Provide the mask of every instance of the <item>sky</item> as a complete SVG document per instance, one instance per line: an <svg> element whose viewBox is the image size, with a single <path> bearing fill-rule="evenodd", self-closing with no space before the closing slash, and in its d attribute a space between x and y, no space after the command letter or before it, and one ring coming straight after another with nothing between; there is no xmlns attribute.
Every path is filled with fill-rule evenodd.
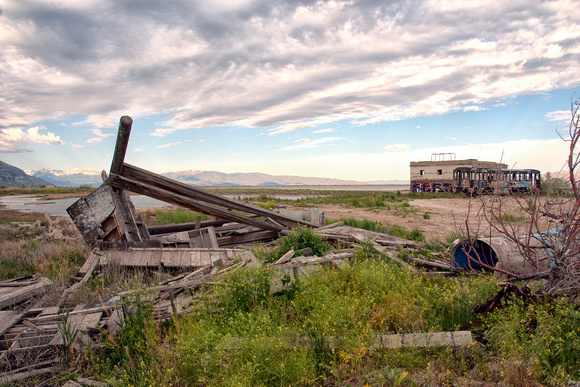
<svg viewBox="0 0 580 387"><path fill-rule="evenodd" d="M572 101L580 98L580 14L577 1L465 0L386 1L206 0L0 0L0 160L23 169L80 169L109 170L120 116L131 115L133 124L125 162L159 173L189 170L209 170L229 173L248 172L368 181L409 179L409 162L431 160L433 154L452 153L455 158L504 162L513 168L537 168L544 173L560 171L569 152L566 141Z"/></svg>

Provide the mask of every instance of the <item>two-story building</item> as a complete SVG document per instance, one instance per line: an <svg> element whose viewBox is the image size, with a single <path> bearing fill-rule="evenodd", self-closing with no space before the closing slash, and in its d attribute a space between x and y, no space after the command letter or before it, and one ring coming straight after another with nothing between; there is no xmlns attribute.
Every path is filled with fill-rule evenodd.
<svg viewBox="0 0 580 387"><path fill-rule="evenodd" d="M503 163L499 163L486 161L481 161L474 159L454 160L456 159L446 160L435 160L439 154L434 154L431 161L419 161L410 163L410 188L411 192L453 192L453 184L454 180L453 173L454 169L460 167L498 169L507 169L507 165Z"/></svg>

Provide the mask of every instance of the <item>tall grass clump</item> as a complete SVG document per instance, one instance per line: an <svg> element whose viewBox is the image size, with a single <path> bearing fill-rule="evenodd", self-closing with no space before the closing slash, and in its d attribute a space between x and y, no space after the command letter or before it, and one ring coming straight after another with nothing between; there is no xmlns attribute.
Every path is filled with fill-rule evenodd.
<svg viewBox="0 0 580 387"><path fill-rule="evenodd" d="M332 248L330 244L314 229L304 226L300 226L293 229L291 233L281 238L279 244L275 249L271 250L259 248L254 249L254 253L258 259L266 263L273 262L292 249L296 252L296 256L302 254L298 251L308 248L312 249L312 255L321 256Z"/></svg>
<svg viewBox="0 0 580 387"><path fill-rule="evenodd" d="M540 303L526 303L519 301L502 310L497 310L486 318L487 334L492 347L503 360L501 364L502 371L512 383L521 385L526 383L527 379L538 379L549 385L565 385L571 380L580 380L580 312L577 306L565 300Z"/></svg>
<svg viewBox="0 0 580 387"><path fill-rule="evenodd" d="M108 385L116 386L125 385L130 386L153 385L168 385L170 380L174 380L174 355L167 347L169 344L173 345L172 337L162 333L163 326L155 321L152 310L152 305L144 291L137 291L130 300L123 300L124 322L120 334L116 336L107 336L102 352L91 352L87 353L88 365L87 373L98 376L98 379L106 381ZM169 324L165 327L169 332L173 329ZM112 313L120 313L116 311Z"/></svg>

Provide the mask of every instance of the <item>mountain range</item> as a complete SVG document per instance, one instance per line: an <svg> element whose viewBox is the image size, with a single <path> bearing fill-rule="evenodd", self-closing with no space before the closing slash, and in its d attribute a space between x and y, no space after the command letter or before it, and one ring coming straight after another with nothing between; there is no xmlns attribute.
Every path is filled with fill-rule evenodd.
<svg viewBox="0 0 580 387"><path fill-rule="evenodd" d="M22 170L18 168L8 164L0 161L0 186L7 187L51 187L55 186L55 185L40 178L28 175Z"/></svg>
<svg viewBox="0 0 580 387"><path fill-rule="evenodd" d="M378 184L408 184L408 181L381 181L365 182L326 178L292 176L284 175L273 175L262 173L225 173L214 171L184 170L186 171L167 172L160 175L194 186L283 186L294 185L298 186L305 185L355 185ZM83 185L97 187L102 185L101 172L96 170L84 169L58 170L54 169L28 170L24 171L0 161L0 185L12 187L37 186L77 187ZM11 173L3 173L4 169L12 171Z"/></svg>

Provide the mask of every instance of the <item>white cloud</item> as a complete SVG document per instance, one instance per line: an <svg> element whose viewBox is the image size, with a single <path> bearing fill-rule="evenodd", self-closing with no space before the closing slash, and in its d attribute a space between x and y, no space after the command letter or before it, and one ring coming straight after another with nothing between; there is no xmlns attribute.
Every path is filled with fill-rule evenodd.
<svg viewBox="0 0 580 387"><path fill-rule="evenodd" d="M334 131L334 129L330 128L326 129L322 129L314 131L312 132L316 134L321 133L333 133Z"/></svg>
<svg viewBox="0 0 580 387"><path fill-rule="evenodd" d="M176 146L182 143L180 142L171 142L173 143L169 143L157 146L155 148L159 149L171 147Z"/></svg>
<svg viewBox="0 0 580 387"><path fill-rule="evenodd" d="M120 116L128 114L135 118L153 114L163 115L164 122L149 135L161 138L182 129L230 125L261 127L271 136L345 120L359 126L464 111L479 111L514 95L533 94L580 86L580 17L572 0L543 2L487 0L483 2L420 0L410 5L407 1L357 2L344 0L311 2L242 0L193 2L177 0L169 8L162 2L149 2L146 7L136 7L130 2L83 0L62 0L57 7L47 0L29 1L5 0L0 28L0 77L4 82L0 95L0 128L13 130L49 120L60 121L79 115L96 128L116 128ZM89 141L96 143L104 138L98 135ZM328 129L312 130L316 133L331 133ZM60 140L57 129L52 140ZM312 140L308 146L323 145Z"/></svg>
<svg viewBox="0 0 580 387"><path fill-rule="evenodd" d="M385 146L384 149L388 151L395 152L405 152L409 150L410 148L411 147L407 144L390 144L392 145Z"/></svg>
<svg viewBox="0 0 580 387"><path fill-rule="evenodd" d="M488 109L481 106L473 105L469 105L471 106L467 106L463 107L463 111L467 112L470 111L483 111Z"/></svg>
<svg viewBox="0 0 580 387"><path fill-rule="evenodd" d="M339 137L326 137L319 139L315 140L305 139L301 139L296 141L297 145L293 145L282 148L285 150L291 150L311 148L315 148L323 145L328 143L343 140L343 138Z"/></svg>
<svg viewBox="0 0 580 387"><path fill-rule="evenodd" d="M571 111L569 110L561 110L559 111L547 112L545 116L547 120L552 121L570 121L571 117Z"/></svg>
<svg viewBox="0 0 580 387"><path fill-rule="evenodd" d="M57 145L63 145L64 143L60 138L60 137L51 132L47 132L45 135L40 132L47 129L39 127L32 127L27 130L17 129L4 129L0 130L0 150L7 152L16 152L21 151L20 147L32 144Z"/></svg>
<svg viewBox="0 0 580 387"><path fill-rule="evenodd" d="M103 133L101 129L91 129L90 132L92 132L96 137L87 140L87 143L91 144L98 143L109 137L115 136L115 134L111 133Z"/></svg>
<svg viewBox="0 0 580 387"><path fill-rule="evenodd" d="M149 134L152 136L159 137L163 137L169 134L175 133L176 129L170 128L157 128L151 133Z"/></svg>
<svg viewBox="0 0 580 387"><path fill-rule="evenodd" d="M225 159L232 159L239 158L245 156L245 154L236 154L234 155L230 155L232 156L225 157Z"/></svg>

